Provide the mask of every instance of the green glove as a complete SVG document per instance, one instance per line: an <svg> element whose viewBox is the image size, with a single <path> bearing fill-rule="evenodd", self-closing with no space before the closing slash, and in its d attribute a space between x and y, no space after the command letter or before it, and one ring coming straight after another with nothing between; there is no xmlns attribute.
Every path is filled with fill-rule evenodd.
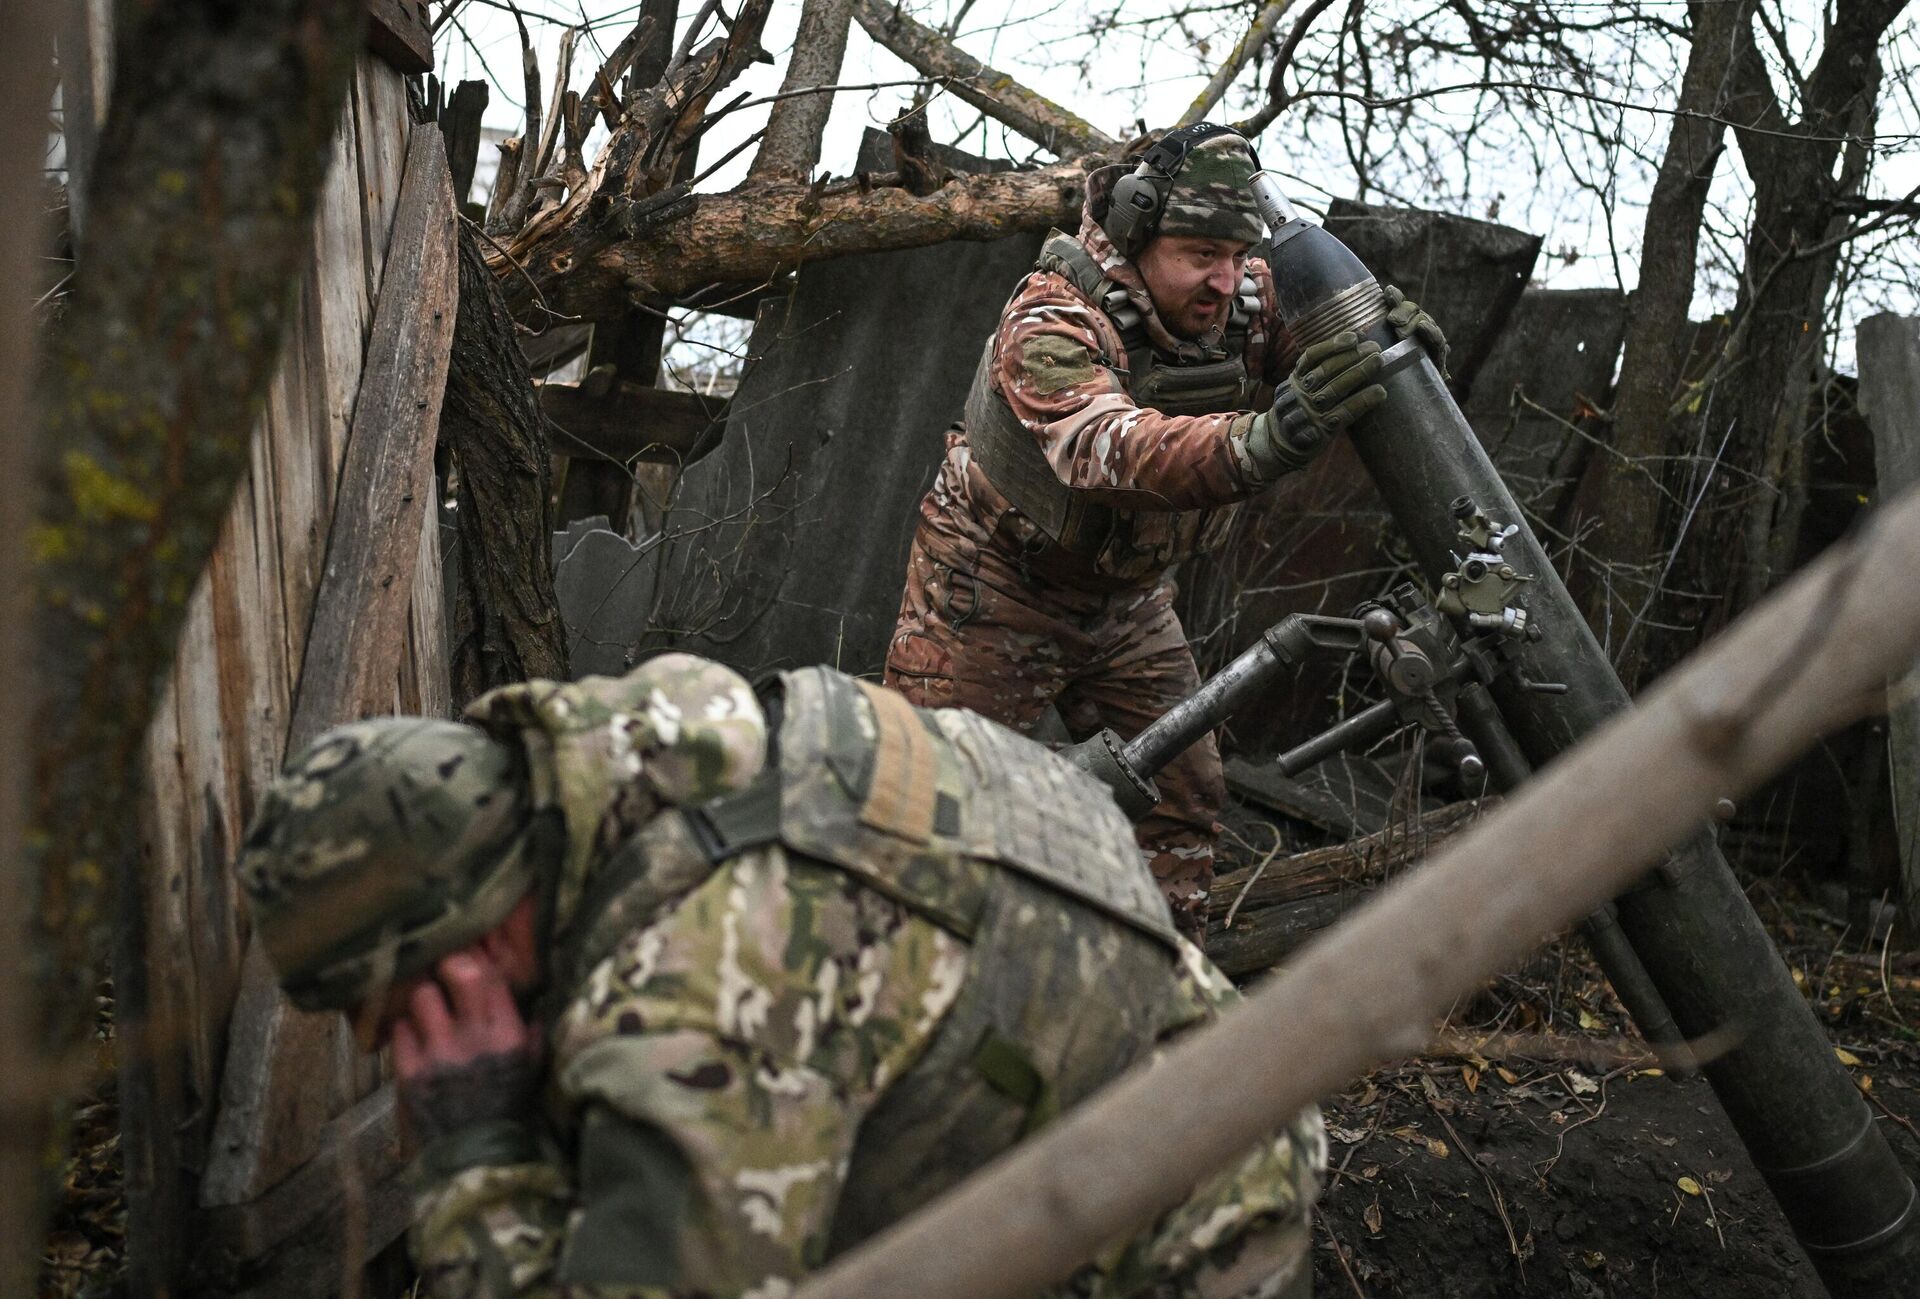
<svg viewBox="0 0 1920 1299"><path fill-rule="evenodd" d="M1307 348L1279 390L1272 408L1255 417L1247 438L1247 451L1265 482L1305 466L1319 454L1334 437L1386 401L1385 389L1375 381L1381 367L1381 347L1348 331Z"/></svg>
<svg viewBox="0 0 1920 1299"><path fill-rule="evenodd" d="M1387 285L1383 291L1390 309L1385 320L1400 340L1416 337L1445 380L1450 378L1446 363L1450 347L1437 321L1395 286Z"/></svg>

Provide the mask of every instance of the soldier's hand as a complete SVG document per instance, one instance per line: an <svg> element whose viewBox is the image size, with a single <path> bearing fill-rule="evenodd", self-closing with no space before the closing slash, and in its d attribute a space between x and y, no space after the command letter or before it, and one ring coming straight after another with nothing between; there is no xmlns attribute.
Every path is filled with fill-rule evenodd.
<svg viewBox="0 0 1920 1299"><path fill-rule="evenodd" d="M422 980L407 1001L407 1013L393 1025L392 1046L399 1093L410 1124L424 1144L461 1129L500 1120L523 1121L530 1118L538 1093L540 1036L521 1014L504 973L484 956L469 950L446 956L436 968L436 979Z"/></svg>
<svg viewBox="0 0 1920 1299"><path fill-rule="evenodd" d="M1446 363L1450 348L1437 320L1395 286L1387 285L1383 291L1389 306L1387 324L1401 340L1411 337L1418 340L1445 380L1450 378Z"/></svg>
<svg viewBox="0 0 1920 1299"><path fill-rule="evenodd" d="M1324 450L1331 440L1385 401L1385 389L1376 382L1381 365L1381 348L1373 341L1361 341L1355 333L1346 332L1307 348L1280 389L1272 409L1256 417L1247 437L1247 450L1264 481L1303 467Z"/></svg>

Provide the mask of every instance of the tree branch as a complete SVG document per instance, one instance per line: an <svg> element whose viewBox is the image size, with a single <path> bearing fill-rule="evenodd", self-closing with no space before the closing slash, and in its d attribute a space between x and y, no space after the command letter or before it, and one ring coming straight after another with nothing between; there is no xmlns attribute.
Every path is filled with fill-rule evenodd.
<svg viewBox="0 0 1920 1299"><path fill-rule="evenodd" d="M851 22L853 0L806 0L797 27L793 47L778 98L771 110L763 143L749 171L752 178L777 177L807 179L820 159L821 138L833 104L832 93L802 94L809 88L831 87L839 76Z"/></svg>
<svg viewBox="0 0 1920 1299"><path fill-rule="evenodd" d="M1292 0L1268 0L1255 16L1245 36L1234 46L1221 66L1175 124L1182 127L1195 124L1204 120L1255 54L1269 41L1281 17L1292 4Z"/></svg>
<svg viewBox="0 0 1920 1299"><path fill-rule="evenodd" d="M853 253L917 247L952 239L985 240L1077 222L1085 191L1085 175L1079 162L1068 162L1037 170L1015 170L955 179L923 199L898 188L864 189L855 181L820 188L794 181L763 181L723 194L690 195L667 209L670 219L654 224L639 204L617 209L598 225L582 220L547 230L537 245L523 244L527 277L505 274L501 285L518 317L530 307L536 284L553 313L593 320L618 319L635 299L672 299L716 283L757 284L805 263Z"/></svg>
<svg viewBox="0 0 1920 1299"><path fill-rule="evenodd" d="M855 0L854 17L875 41L927 76L947 80L952 94L1065 159L1091 153L1116 153L1121 144L1068 110L1021 85L958 48L951 41L882 0Z"/></svg>

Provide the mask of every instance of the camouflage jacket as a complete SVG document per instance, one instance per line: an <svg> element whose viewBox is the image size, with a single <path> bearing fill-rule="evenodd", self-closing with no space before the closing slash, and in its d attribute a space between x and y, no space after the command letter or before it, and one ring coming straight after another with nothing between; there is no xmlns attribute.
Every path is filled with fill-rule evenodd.
<svg viewBox="0 0 1920 1299"><path fill-rule="evenodd" d="M1003 311L993 344L991 386L1039 442L1061 481L1098 502L1128 509L1149 497L1158 508L1140 513L1134 525L1141 558L1121 571L1046 545L1043 533L1014 509L973 461L964 427L949 429L941 469L921 505L921 539L935 558L1009 592L1049 583L1084 590L1153 585L1179 557L1218 545L1228 520L1217 508L1246 499L1266 487L1244 450L1254 411L1175 416L1135 405L1125 375L1101 359L1126 356L1113 321L1060 274L1036 269L1021 282ZM1163 326L1135 266L1119 254L1090 215L1083 215L1079 241L1141 311L1149 339L1165 355L1195 354L1219 340L1225 320L1197 342L1178 341ZM1271 272L1255 257L1246 266L1259 294L1260 311L1250 325L1245 358L1250 378L1267 391L1284 375L1293 350L1278 315Z"/></svg>
<svg viewBox="0 0 1920 1299"><path fill-rule="evenodd" d="M411 1244L428 1294L588 1298L783 1296L834 1249L835 1212L846 1202L859 1125L914 1067L968 979L969 943L844 871L771 844L711 866L680 815L664 815L634 777L643 769L666 781L675 801L696 801L746 781L758 770L761 741L726 688L705 717L669 717L628 678L511 687L477 701L469 715L528 744L537 797L561 811L572 838L555 913L563 926L591 921L602 875L629 845L643 848L660 904L633 922L560 998L550 1022L544 1160L435 1169L421 1183ZM1306 1211L1326 1159L1317 1115L1310 1112L1076 1278L1062 1295L1249 1296L1306 1267ZM1197 1013L1210 1014L1236 998L1232 987L1189 944L1169 973ZM630 744L643 714L664 743Z"/></svg>

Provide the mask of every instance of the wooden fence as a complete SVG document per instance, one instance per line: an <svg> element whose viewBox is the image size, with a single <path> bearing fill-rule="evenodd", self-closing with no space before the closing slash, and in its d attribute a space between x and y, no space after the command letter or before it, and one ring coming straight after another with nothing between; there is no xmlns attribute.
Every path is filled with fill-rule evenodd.
<svg viewBox="0 0 1920 1299"><path fill-rule="evenodd" d="M174 664L147 737L140 870L124 893L115 968L128 1213L131 1294L320 1293L339 1287L403 1222L391 1182L400 1152L377 1066L361 1058L335 1019L291 1014L267 977L233 881L232 861L259 792L300 734L351 716L397 711L444 716L450 705L430 453L452 328L452 204L436 130L411 127L405 77L431 55L420 5L375 0L376 29L335 137L333 163L314 226L315 256L301 289L284 353L220 542L194 594Z"/></svg>

